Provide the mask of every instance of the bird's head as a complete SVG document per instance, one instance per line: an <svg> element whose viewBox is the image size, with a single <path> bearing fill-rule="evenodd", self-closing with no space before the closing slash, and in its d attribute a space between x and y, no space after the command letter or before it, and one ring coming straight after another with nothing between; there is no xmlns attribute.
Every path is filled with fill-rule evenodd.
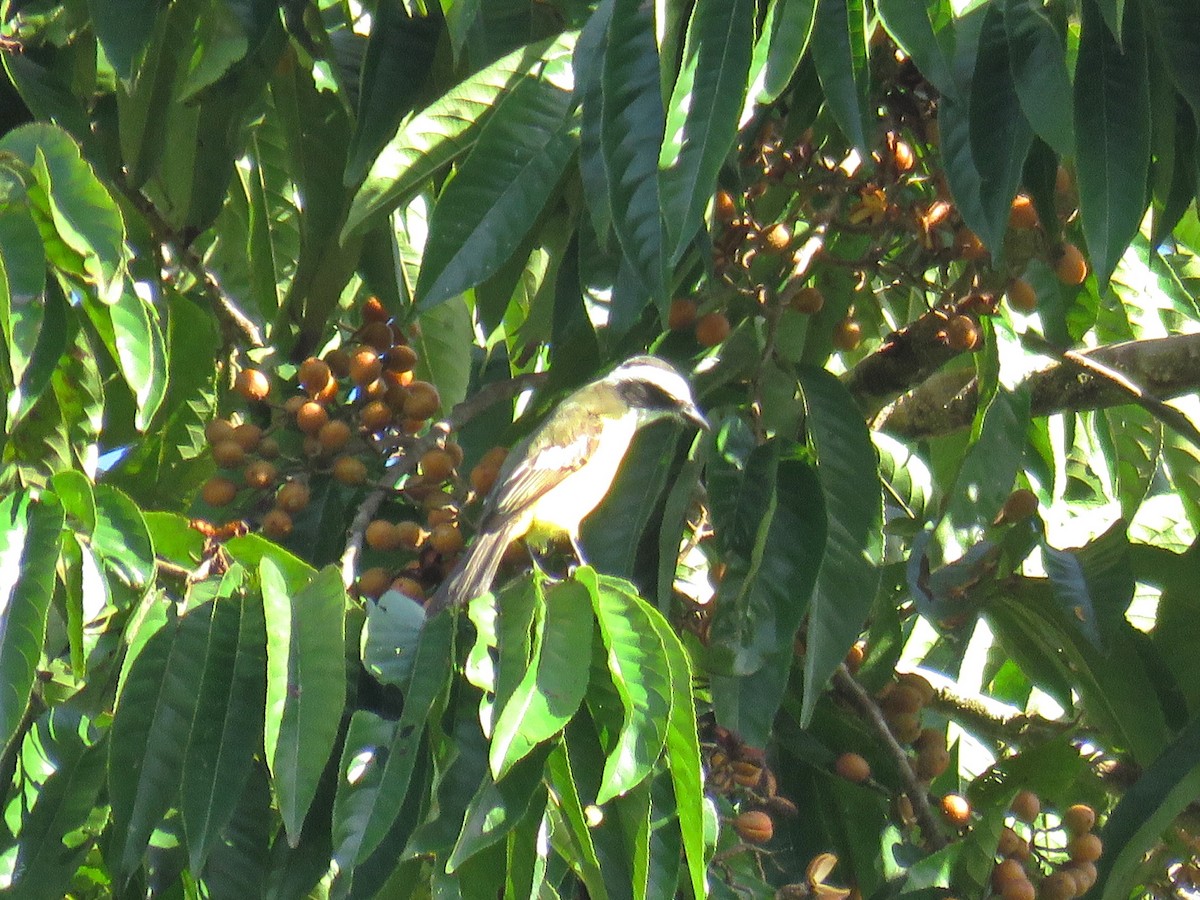
<svg viewBox="0 0 1200 900"><path fill-rule="evenodd" d="M675 367L653 356L636 356L622 363L603 379L638 415L643 424L673 415L704 430L709 430L708 422L695 403L690 383Z"/></svg>

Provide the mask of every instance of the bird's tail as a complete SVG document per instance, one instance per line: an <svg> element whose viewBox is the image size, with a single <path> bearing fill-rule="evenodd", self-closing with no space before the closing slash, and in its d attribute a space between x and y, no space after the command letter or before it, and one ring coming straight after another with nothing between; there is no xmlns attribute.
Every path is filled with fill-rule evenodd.
<svg viewBox="0 0 1200 900"><path fill-rule="evenodd" d="M505 551L513 538L512 529L503 527L497 530L480 532L471 546L426 605L427 616L431 616L450 606L462 605L487 591L491 586Z"/></svg>

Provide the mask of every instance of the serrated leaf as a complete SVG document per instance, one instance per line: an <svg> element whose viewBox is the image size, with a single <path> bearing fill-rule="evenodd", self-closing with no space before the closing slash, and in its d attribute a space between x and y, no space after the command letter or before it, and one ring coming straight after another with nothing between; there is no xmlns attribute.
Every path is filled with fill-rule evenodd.
<svg viewBox="0 0 1200 900"><path fill-rule="evenodd" d="M267 687L265 751L289 845L297 846L302 825L336 738L347 690L344 641L346 596L338 570L331 566L318 573L300 591L290 589L278 564L266 557L259 564L267 633Z"/></svg>
<svg viewBox="0 0 1200 900"><path fill-rule="evenodd" d="M601 67L601 89L603 93L600 127L600 151L608 176L609 204L613 217L613 225L624 254L643 292L665 307L666 273L667 266L658 174L658 158L664 135L665 123L660 81L660 63L655 37L654 8L640 0L615 0Z"/></svg>
<svg viewBox="0 0 1200 900"><path fill-rule="evenodd" d="M544 593L544 612L534 644L532 658L524 676L500 709L493 728L489 756L491 772L496 782L502 782L511 768L531 753L536 746L557 734L576 712L587 690L590 669L579 664L580 648L591 646L594 621L589 594L585 586L574 580L551 585Z"/></svg>
<svg viewBox="0 0 1200 900"><path fill-rule="evenodd" d="M829 110L843 133L864 158L869 156L866 122L868 117L869 61L866 43L866 12L863 0L818 0L811 45L817 72Z"/></svg>
<svg viewBox="0 0 1200 900"><path fill-rule="evenodd" d="M463 81L405 123L379 154L354 198L342 232L342 241L391 211L441 167L470 150L478 139L484 123L505 97L527 78L537 76L544 64L569 54L576 36L572 31L558 37L520 48Z"/></svg>
<svg viewBox="0 0 1200 900"><path fill-rule="evenodd" d="M662 213L667 235L666 251L672 263L679 259L700 226L705 207L713 192L717 175L734 142L746 91L746 83L752 58L754 3L750 0L699 0L693 8L685 45L683 61L666 112L665 136L659 159Z"/></svg>
<svg viewBox="0 0 1200 900"><path fill-rule="evenodd" d="M1071 156L1074 150L1072 91L1062 38L1043 12L1040 4L1035 5L1033 0L1006 0L1003 13L1008 45L1007 55L1012 74L1012 80L1023 114L1038 135L1061 156Z"/></svg>
<svg viewBox="0 0 1200 900"><path fill-rule="evenodd" d="M0 677L0 737L6 751L17 734L29 702L45 637L48 611L54 590L55 571L64 520L64 509L50 496L35 501L27 491L16 491L0 500Z"/></svg>
<svg viewBox="0 0 1200 900"><path fill-rule="evenodd" d="M824 495L828 534L809 613L802 720L807 725L825 684L858 637L873 604L879 584L882 547L882 492L876 453L856 403L836 377L824 370L806 369L799 376L806 410L806 429L817 456L817 475Z"/></svg>
<svg viewBox="0 0 1200 900"><path fill-rule="evenodd" d="M1123 51L1100 16L1094 1L1083 3L1083 16L1074 92L1077 177L1082 228L1100 291L1104 290L1117 263L1138 231L1146 209L1146 176L1150 163L1150 107L1146 43L1139 14L1126 17Z"/></svg>

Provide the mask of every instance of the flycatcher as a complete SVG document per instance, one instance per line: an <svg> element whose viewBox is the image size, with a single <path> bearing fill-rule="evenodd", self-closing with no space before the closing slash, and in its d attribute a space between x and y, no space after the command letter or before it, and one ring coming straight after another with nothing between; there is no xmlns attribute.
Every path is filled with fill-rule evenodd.
<svg viewBox="0 0 1200 900"><path fill-rule="evenodd" d="M504 552L511 542L523 537L534 546L543 547L556 538L567 536L582 562L578 539L581 522L606 496L638 428L663 418L675 417L707 429L708 424L695 403L689 383L673 366L653 356L634 356L604 377L580 388L563 400L537 429L510 453L485 503L477 537L426 607L430 616L448 606L466 603L490 588Z"/></svg>

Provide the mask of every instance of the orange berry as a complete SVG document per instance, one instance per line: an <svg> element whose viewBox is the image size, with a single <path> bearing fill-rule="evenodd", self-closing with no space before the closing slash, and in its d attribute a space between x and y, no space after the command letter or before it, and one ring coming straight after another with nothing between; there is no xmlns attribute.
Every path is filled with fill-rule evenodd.
<svg viewBox="0 0 1200 900"><path fill-rule="evenodd" d="M732 195L727 191L722 189L716 193L714 201L714 213L717 221L727 224L733 221L737 214L737 208L736 203Z"/></svg>
<svg viewBox="0 0 1200 900"><path fill-rule="evenodd" d="M1083 896L1095 885L1098 875L1096 867L1092 862L1073 861L1063 868L1072 874L1076 883L1076 896Z"/></svg>
<svg viewBox="0 0 1200 900"><path fill-rule="evenodd" d="M363 321L368 323L381 322L386 322L389 317L389 315L382 303L377 297L370 297L362 304L361 313Z"/></svg>
<svg viewBox="0 0 1200 900"><path fill-rule="evenodd" d="M406 387L407 393L404 404L404 414L407 418L422 421L428 419L437 412L441 404L440 396L435 386L428 382L415 380Z"/></svg>
<svg viewBox="0 0 1200 900"><path fill-rule="evenodd" d="M778 223L761 232L764 251L774 254L782 254L788 249L792 237L790 229L784 223Z"/></svg>
<svg viewBox="0 0 1200 900"><path fill-rule="evenodd" d="M490 492L498 476L499 472L498 467L486 465L482 461L472 469L469 477L472 488L478 495L485 495Z"/></svg>
<svg viewBox="0 0 1200 900"><path fill-rule="evenodd" d="M364 570L360 575L356 585L359 595L376 599L386 591L391 583L391 579L387 571L380 567L375 567Z"/></svg>
<svg viewBox="0 0 1200 900"><path fill-rule="evenodd" d="M844 663L852 674L856 674L860 668L865 658L866 649L864 643L860 641L853 645L848 652Z"/></svg>
<svg viewBox="0 0 1200 900"><path fill-rule="evenodd" d="M391 423L393 414L391 408L381 400L372 400L363 407L359 414L360 424L367 430L373 432L381 431Z"/></svg>
<svg viewBox="0 0 1200 900"><path fill-rule="evenodd" d="M507 457L509 451L506 447L496 446L491 448L481 457L480 464L482 465L486 464L498 470L501 468Z"/></svg>
<svg viewBox="0 0 1200 900"><path fill-rule="evenodd" d="M205 427L205 435L210 446L214 446L222 441L233 439L234 426L227 420L220 418L216 418L207 423Z"/></svg>
<svg viewBox="0 0 1200 900"><path fill-rule="evenodd" d="M1082 253L1077 246L1071 243L1065 243L1054 263L1055 274L1064 285L1075 286L1082 284L1088 275L1088 266Z"/></svg>
<svg viewBox="0 0 1200 900"><path fill-rule="evenodd" d="M444 508L433 509L428 512L427 519L427 524L431 529L443 523L453 523L457 521L458 513L458 509L452 506L442 507Z"/></svg>
<svg viewBox="0 0 1200 900"><path fill-rule="evenodd" d="M385 322L373 322L364 326L358 333L358 338L362 343L371 347L381 354L387 351L392 345L392 330Z"/></svg>
<svg viewBox="0 0 1200 900"><path fill-rule="evenodd" d="M298 381L301 387L311 396L325 389L332 377L332 368L326 361L309 356L298 368Z"/></svg>
<svg viewBox="0 0 1200 900"><path fill-rule="evenodd" d="M1004 859L993 868L991 875L991 881L993 889L1001 893L1006 885L1015 881L1028 881L1028 876L1023 866L1015 860L1009 859Z"/></svg>
<svg viewBox="0 0 1200 900"><path fill-rule="evenodd" d="M464 458L464 451L460 445L452 441L447 441L444 447L445 451L450 455L455 468L462 465Z"/></svg>
<svg viewBox="0 0 1200 900"><path fill-rule="evenodd" d="M399 535L395 527L391 522L381 519L377 519L370 522L365 530L364 536L367 544L374 550L385 551L395 550L400 546Z"/></svg>
<svg viewBox="0 0 1200 900"><path fill-rule="evenodd" d="M416 550L421 546L426 536L424 529L416 522L405 520L395 524L395 530L399 546L409 550Z"/></svg>
<svg viewBox="0 0 1200 900"><path fill-rule="evenodd" d="M918 751L915 768L917 776L924 780L931 780L940 776L948 769L950 762L950 754L946 747L934 744L925 744Z"/></svg>
<svg viewBox="0 0 1200 900"><path fill-rule="evenodd" d="M256 451L261 443L263 433L261 428L251 423L243 423L234 428L232 434L232 438L248 453Z"/></svg>
<svg viewBox="0 0 1200 900"><path fill-rule="evenodd" d="M898 173L905 173L911 170L917 161L912 147L906 141L896 140L892 148L892 158Z"/></svg>
<svg viewBox="0 0 1200 900"><path fill-rule="evenodd" d="M817 287L808 286L800 289L794 293L789 302L790 308L801 314L812 315L819 313L825 304L825 299L821 291Z"/></svg>
<svg viewBox="0 0 1200 900"><path fill-rule="evenodd" d="M306 508L310 501L310 491L307 485L297 482L288 482L282 486L276 498L276 503L279 508L290 513L297 513Z"/></svg>
<svg viewBox="0 0 1200 900"><path fill-rule="evenodd" d="M849 352L857 349L862 344L862 327L854 318L848 316L837 323L832 331L832 340L834 347L843 352Z"/></svg>
<svg viewBox="0 0 1200 900"><path fill-rule="evenodd" d="M244 462L245 456L245 450L236 440L228 439L220 442L213 447L213 458L221 468L236 468Z"/></svg>
<svg viewBox="0 0 1200 900"><path fill-rule="evenodd" d="M1084 804L1076 804L1067 809L1063 816L1064 827L1073 835L1078 835L1090 832L1096 823L1096 812L1091 806Z"/></svg>
<svg viewBox="0 0 1200 900"><path fill-rule="evenodd" d="M443 482L453 473L455 466L453 457L445 450L437 447L429 449L421 458L420 463L421 471L425 478L433 482Z"/></svg>
<svg viewBox="0 0 1200 900"><path fill-rule="evenodd" d="M1016 278L1008 285L1007 294L1009 305L1013 308L1023 312L1030 313L1036 310L1038 305L1037 293L1031 283L1022 278Z"/></svg>
<svg viewBox="0 0 1200 900"><path fill-rule="evenodd" d="M695 323L695 336L698 343L704 347L713 347L723 342L730 334L731 326L727 317L721 312L717 311L706 314Z"/></svg>
<svg viewBox="0 0 1200 900"><path fill-rule="evenodd" d="M736 831L742 840L752 843L767 843L773 836L773 822L767 813L757 810L753 810L742 813L735 818L733 824Z"/></svg>
<svg viewBox="0 0 1200 900"><path fill-rule="evenodd" d="M834 765L835 772L842 778L855 783L862 783L868 780L871 774L870 767L866 759L859 754L847 751L837 758Z"/></svg>
<svg viewBox="0 0 1200 900"><path fill-rule="evenodd" d="M1014 199L1010 208L1009 223L1010 227L1021 230L1028 230L1037 227L1039 221L1036 209L1030 197L1025 194L1018 194Z"/></svg>
<svg viewBox="0 0 1200 900"><path fill-rule="evenodd" d="M899 743L905 744L910 743L919 737L921 729L919 714L913 713L900 713L889 717L889 724L894 735Z"/></svg>
<svg viewBox="0 0 1200 900"><path fill-rule="evenodd" d="M405 576L398 576L390 585L390 590L395 590L419 602L423 602L426 598L426 594L423 586L413 578Z"/></svg>
<svg viewBox="0 0 1200 900"><path fill-rule="evenodd" d="M258 447L258 452L261 457L268 459L273 459L278 457L281 453L281 449L278 441L271 437L264 437Z"/></svg>
<svg viewBox="0 0 1200 900"><path fill-rule="evenodd" d="M1013 491L1006 500L996 520L996 524L1008 524L1026 520L1035 514L1038 509L1038 500L1036 495L1030 490L1022 488Z"/></svg>
<svg viewBox="0 0 1200 900"><path fill-rule="evenodd" d="M910 714L919 712L924 705L923 697L917 689L905 684L895 684L886 694L883 699L883 706L888 713Z"/></svg>
<svg viewBox="0 0 1200 900"><path fill-rule="evenodd" d="M668 314L668 326L670 330L676 331L685 330L693 326L697 317L697 305L695 301L689 298L677 298L671 302Z"/></svg>
<svg viewBox="0 0 1200 900"><path fill-rule="evenodd" d="M317 437L323 450L330 453L340 452L348 443L352 435L350 426L342 420L332 420L325 423L317 433Z"/></svg>
<svg viewBox="0 0 1200 900"><path fill-rule="evenodd" d="M333 475L336 480L345 485L354 486L363 484L367 478L367 469L362 460L352 456L340 456L334 461L333 470Z"/></svg>
<svg viewBox="0 0 1200 900"><path fill-rule="evenodd" d="M340 378L348 376L350 371L350 356L346 351L340 348L335 348L328 351L324 356L324 360L333 376Z"/></svg>
<svg viewBox="0 0 1200 900"><path fill-rule="evenodd" d="M323 388L313 394L312 399L325 406L335 399L339 388L339 382L331 376Z"/></svg>
<svg viewBox="0 0 1200 900"><path fill-rule="evenodd" d="M956 232L954 238L954 247L959 257L964 259L973 261L982 259L987 255L987 251L977 235L965 226L961 226Z"/></svg>
<svg viewBox="0 0 1200 900"><path fill-rule="evenodd" d="M977 325L971 317L964 315L955 315L950 318L946 327L948 345L953 349L959 351L970 351L976 349L980 344L980 333Z"/></svg>
<svg viewBox="0 0 1200 900"><path fill-rule="evenodd" d="M293 395L286 400L283 406L284 412L290 416L294 417L307 400L304 396L297 395Z"/></svg>
<svg viewBox="0 0 1200 900"><path fill-rule="evenodd" d="M464 547L464 540L461 532L456 525L448 523L442 523L435 526L431 531L429 540L432 547L440 553L444 555L456 552Z"/></svg>
<svg viewBox="0 0 1200 900"><path fill-rule="evenodd" d="M244 472L244 479L247 486L256 489L262 489L271 485L277 477L276 467L272 463L262 460L254 462L247 466Z"/></svg>
<svg viewBox="0 0 1200 900"><path fill-rule="evenodd" d="M1089 832L1077 836L1070 841L1067 846L1067 851L1072 861L1093 863L1102 856L1103 846L1101 838Z"/></svg>
<svg viewBox="0 0 1200 900"><path fill-rule="evenodd" d="M385 356L384 365L387 371L399 373L409 372L414 368L418 360L417 353L410 347L406 345L391 346Z"/></svg>
<svg viewBox="0 0 1200 900"><path fill-rule="evenodd" d="M958 794L946 794L941 801L941 810L944 817L953 825L957 827L963 827L970 822L971 808L966 798Z"/></svg>
<svg viewBox="0 0 1200 900"><path fill-rule="evenodd" d="M1022 850L1023 840L1012 828L1005 826L1002 830L1000 836L997 849L997 853L1006 858L1012 857Z"/></svg>
<svg viewBox="0 0 1200 900"><path fill-rule="evenodd" d="M927 706L934 698L934 689L931 683L921 674L913 672L898 673L897 679L898 685L906 687L916 691L920 698L922 706Z"/></svg>
<svg viewBox="0 0 1200 900"><path fill-rule="evenodd" d="M1011 813L1019 820L1031 824L1038 816L1041 810L1040 798L1034 792L1027 790L1020 790L1014 798L1010 806Z"/></svg>
<svg viewBox="0 0 1200 900"><path fill-rule="evenodd" d="M204 502L211 506L217 507L224 506L232 502L236 496L237 488L232 480L218 476L210 479L202 486L201 495Z"/></svg>
<svg viewBox="0 0 1200 900"><path fill-rule="evenodd" d="M328 414L322 405L315 401L307 401L302 404L296 413L296 419L297 427L303 432L310 435L315 435L322 429L329 420Z"/></svg>
<svg viewBox="0 0 1200 900"><path fill-rule="evenodd" d="M1038 894L1039 900L1072 900L1076 895L1076 883L1074 877L1069 873L1060 870L1051 873L1042 880Z"/></svg>
<svg viewBox="0 0 1200 900"><path fill-rule="evenodd" d="M281 509L276 508L271 510L262 518L262 530L264 535L273 540L280 540L287 537L291 533L293 526L292 520L288 513Z"/></svg>
<svg viewBox="0 0 1200 900"><path fill-rule="evenodd" d="M1002 900L1035 900L1036 896L1036 890L1031 882L1027 878L1025 879L1007 883L1001 893Z"/></svg>
<svg viewBox="0 0 1200 900"><path fill-rule="evenodd" d="M251 401L261 401L266 399L270 391L270 383L267 375L258 369L248 368L239 372L235 381L235 390L244 398Z"/></svg>
<svg viewBox="0 0 1200 900"><path fill-rule="evenodd" d="M370 347L360 347L350 357L350 376L354 383L360 386L364 386L378 379L382 370L382 365L378 353Z"/></svg>

